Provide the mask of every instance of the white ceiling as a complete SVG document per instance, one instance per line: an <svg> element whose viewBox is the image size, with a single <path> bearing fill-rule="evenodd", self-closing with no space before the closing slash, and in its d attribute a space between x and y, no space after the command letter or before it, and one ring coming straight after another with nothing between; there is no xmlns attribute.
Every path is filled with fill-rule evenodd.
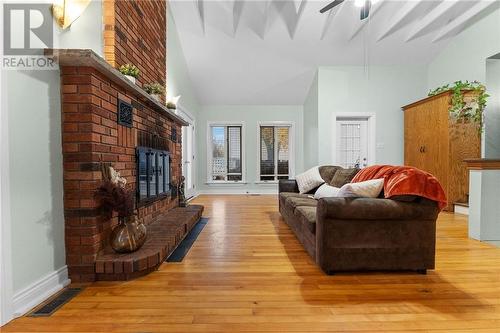
<svg viewBox="0 0 500 333"><path fill-rule="evenodd" d="M320 14L318 10L332 1L304 0L269 0L265 1L245 0L228 1L208 0L170 0L170 6L179 35L191 79L200 102L207 105L258 104L303 104L316 70L319 66L340 65L365 65L365 58L370 65L415 64L425 64L432 60L451 38L482 17L496 9L500 3L490 0L435 0L409 1L381 0L373 5L369 20L359 21L359 10L352 0L348 0L328 13Z"/></svg>

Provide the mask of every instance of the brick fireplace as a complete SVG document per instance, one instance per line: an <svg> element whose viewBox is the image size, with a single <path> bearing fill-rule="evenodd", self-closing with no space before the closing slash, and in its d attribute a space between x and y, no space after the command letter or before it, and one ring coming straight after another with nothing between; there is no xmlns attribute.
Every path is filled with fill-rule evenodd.
<svg viewBox="0 0 500 333"><path fill-rule="evenodd" d="M187 124L173 112L154 100L139 87L145 83L155 81L165 84L166 75L166 1L104 1L104 34L105 60L90 50L47 50L46 54L52 56L59 62L61 79L63 161L64 165L64 202L66 257L70 279L74 282L88 282L100 279L126 279L151 270L158 266L175 244L171 243L159 245L157 239L164 239L166 235L158 236L144 250L135 255L115 255L109 251L109 236L112 229L117 223L117 217L110 218L100 208L94 194L102 181L101 166L110 164L126 178L128 188L136 193L137 181L136 148L140 146L154 148L168 153L170 160L170 181L174 190L138 206L138 216L147 225L156 222L158 218L177 205L175 186L181 177L181 126ZM141 73L138 85L132 84L115 69L125 63L131 63L140 67ZM131 112L125 120L119 117L119 111L122 105L128 106ZM188 218L190 226L201 212ZM184 236L175 234L174 240ZM161 229L157 224L151 230ZM183 232L187 231L187 227L182 225Z"/></svg>

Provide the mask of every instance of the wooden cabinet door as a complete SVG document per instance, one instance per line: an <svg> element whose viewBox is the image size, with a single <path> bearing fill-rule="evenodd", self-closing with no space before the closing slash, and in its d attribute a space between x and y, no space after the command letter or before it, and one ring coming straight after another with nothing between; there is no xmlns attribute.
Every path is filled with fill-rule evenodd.
<svg viewBox="0 0 500 333"><path fill-rule="evenodd" d="M449 148L449 96L445 95L440 98L433 100L426 104L426 109L425 114L427 131L426 129L424 148L424 170L432 174L439 180L445 191L447 191L448 179L450 165Z"/></svg>
<svg viewBox="0 0 500 333"><path fill-rule="evenodd" d="M421 150L424 142L424 136L423 129L425 125L423 121L424 119L419 113L420 109L418 107L414 108L411 108L404 111L404 125L405 129L404 136L404 165L413 166L419 168L423 168L423 158Z"/></svg>

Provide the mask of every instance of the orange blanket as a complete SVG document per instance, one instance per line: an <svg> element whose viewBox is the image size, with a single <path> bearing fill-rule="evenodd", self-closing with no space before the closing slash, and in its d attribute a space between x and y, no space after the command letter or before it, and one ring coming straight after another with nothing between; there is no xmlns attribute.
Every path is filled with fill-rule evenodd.
<svg viewBox="0 0 500 333"><path fill-rule="evenodd" d="M440 210L447 206L447 201L446 195L442 187L437 178L430 174L414 167L406 166L376 165L362 169L353 179L352 182L359 182L374 179L384 178L384 194L385 198L390 198L394 196L405 195L413 195L420 196L438 202Z"/></svg>

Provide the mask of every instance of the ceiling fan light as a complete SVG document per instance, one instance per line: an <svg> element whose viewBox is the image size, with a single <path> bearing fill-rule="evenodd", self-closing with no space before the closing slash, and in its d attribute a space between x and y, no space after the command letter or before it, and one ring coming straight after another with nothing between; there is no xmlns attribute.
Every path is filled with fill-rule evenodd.
<svg viewBox="0 0 500 333"><path fill-rule="evenodd" d="M355 6L358 7L363 7L365 4L365 0L355 0L354 3Z"/></svg>

